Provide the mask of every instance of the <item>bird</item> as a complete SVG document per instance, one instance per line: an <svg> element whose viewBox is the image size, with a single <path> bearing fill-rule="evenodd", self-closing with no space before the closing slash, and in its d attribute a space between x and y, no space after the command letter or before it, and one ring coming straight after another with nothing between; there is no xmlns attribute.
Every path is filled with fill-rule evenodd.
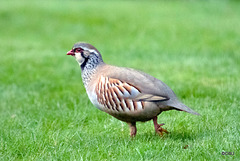
<svg viewBox="0 0 240 161"><path fill-rule="evenodd" d="M172 110L184 111L191 114L198 115L199 114L184 104L178 99L173 90L160 80L148 74L141 71L130 68L113 66L114 65L109 65L104 62L100 53L93 45L83 42L76 42L73 46L71 50L66 53L74 57L78 63L81 69L81 73L83 84L86 90L88 97L94 106L103 111L109 114L117 119L127 123L130 129L130 136L135 138L137 131L136 122L144 122L153 120L154 127L156 133L162 136L165 133L170 133L162 127L165 123L159 124L157 123L158 115L165 111Z"/></svg>

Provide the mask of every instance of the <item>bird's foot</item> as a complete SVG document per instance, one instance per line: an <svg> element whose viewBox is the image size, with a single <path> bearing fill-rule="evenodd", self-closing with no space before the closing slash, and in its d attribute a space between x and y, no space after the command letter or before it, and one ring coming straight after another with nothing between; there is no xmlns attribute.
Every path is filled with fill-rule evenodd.
<svg viewBox="0 0 240 161"><path fill-rule="evenodd" d="M163 123L161 124L157 124L155 127L155 129L156 133L162 136L163 136L163 133L170 133L165 129L160 126L166 125Z"/></svg>
<svg viewBox="0 0 240 161"><path fill-rule="evenodd" d="M163 136L163 133L170 133L165 129L160 126L166 125L164 123L160 124L157 123L157 116L153 118L153 121L156 133L162 136Z"/></svg>

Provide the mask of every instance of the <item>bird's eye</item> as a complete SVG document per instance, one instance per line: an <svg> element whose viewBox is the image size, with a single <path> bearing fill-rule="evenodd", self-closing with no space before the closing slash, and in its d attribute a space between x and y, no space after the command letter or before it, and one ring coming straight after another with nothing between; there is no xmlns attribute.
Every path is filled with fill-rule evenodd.
<svg viewBox="0 0 240 161"><path fill-rule="evenodd" d="M81 52L83 50L81 48L77 48L76 50L75 48L75 52Z"/></svg>

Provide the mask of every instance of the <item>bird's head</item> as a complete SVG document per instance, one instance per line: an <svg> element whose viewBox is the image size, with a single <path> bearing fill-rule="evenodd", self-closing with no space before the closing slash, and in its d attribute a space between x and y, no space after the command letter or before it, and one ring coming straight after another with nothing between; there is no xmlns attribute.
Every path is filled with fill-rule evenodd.
<svg viewBox="0 0 240 161"><path fill-rule="evenodd" d="M96 64L102 62L103 62L102 59L100 52L93 46L91 44L80 42L76 43L75 43L71 50L67 52L67 55L71 55L71 56L75 57L76 61L78 62L82 69L88 64L90 63L91 64L95 63Z"/></svg>

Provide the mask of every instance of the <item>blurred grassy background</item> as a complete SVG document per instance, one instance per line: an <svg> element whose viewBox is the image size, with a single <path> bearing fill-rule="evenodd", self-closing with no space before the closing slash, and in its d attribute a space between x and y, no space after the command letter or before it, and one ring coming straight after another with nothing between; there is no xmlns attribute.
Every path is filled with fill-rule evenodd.
<svg viewBox="0 0 240 161"><path fill-rule="evenodd" d="M240 61L240 4L236 1L159 1L143 1L139 2L127 1L28 1L0 1L0 108L0 160L129 160L220 160L239 159L239 138L240 120L239 103L240 93L239 89ZM138 133L136 138L130 139L127 125L96 109L88 99L81 81L80 70L74 59L65 54L77 40L91 43L101 52L106 63L135 68L148 73L162 80L170 86L184 103L201 113L200 117L176 111L165 112L159 116L159 121L164 122L166 127L171 133L161 138L154 134L153 122L138 123ZM235 156L224 156L220 153L228 151L235 152ZM188 149L182 148L188 144Z"/></svg>

